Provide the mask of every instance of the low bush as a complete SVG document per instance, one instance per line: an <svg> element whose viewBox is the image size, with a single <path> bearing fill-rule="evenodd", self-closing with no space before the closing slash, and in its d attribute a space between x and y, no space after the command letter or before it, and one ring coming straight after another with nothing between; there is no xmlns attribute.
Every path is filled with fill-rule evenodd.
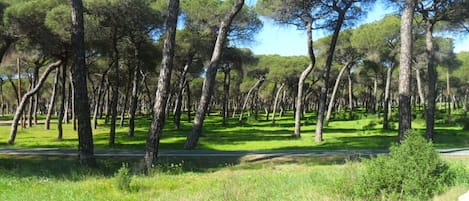
<svg viewBox="0 0 469 201"><path fill-rule="evenodd" d="M121 167L116 173L115 176L116 187L120 190L130 191L131 190L130 185L132 181L132 177L129 171L128 164L124 163L123 163Z"/></svg>
<svg viewBox="0 0 469 201"><path fill-rule="evenodd" d="M391 146L389 155L383 155L364 161L363 168L358 178L354 194L359 197L366 200L427 200L436 194L441 192L448 186L453 185L460 170L452 169L441 159L433 147L431 143L426 141L423 137L414 132L410 132L402 144Z"/></svg>

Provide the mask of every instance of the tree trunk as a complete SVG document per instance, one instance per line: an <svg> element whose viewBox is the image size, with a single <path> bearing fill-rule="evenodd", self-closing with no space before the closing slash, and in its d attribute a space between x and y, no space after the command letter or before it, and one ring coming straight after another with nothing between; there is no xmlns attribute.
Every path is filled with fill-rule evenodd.
<svg viewBox="0 0 469 201"><path fill-rule="evenodd" d="M88 69L85 62L84 24L83 11L83 5L81 0L71 0L72 8L72 35L71 37L72 45L73 77L73 83L76 102L74 103L76 113L78 120L78 137L79 143L78 148L79 158L80 162L90 166L96 166L96 161L94 155L94 149L93 138L90 121L90 112L87 87L87 81Z"/></svg>
<svg viewBox="0 0 469 201"><path fill-rule="evenodd" d="M192 110L191 97L191 89L190 91L189 81L186 82L186 86L187 102L187 120L188 122L192 121L191 114Z"/></svg>
<svg viewBox="0 0 469 201"><path fill-rule="evenodd" d="M165 118L165 104L166 104L169 91L170 83L175 47L175 42L177 21L179 10L179 0L170 0L169 5L169 14L166 23L166 37L164 41L163 56L158 83L158 87L156 92L155 101L153 112L153 119L150 128L145 147L145 153L144 158L146 169L149 171L153 166L154 162L156 162L159 146L159 142L162 134Z"/></svg>
<svg viewBox="0 0 469 201"><path fill-rule="evenodd" d="M63 129L62 124L63 126L63 121L65 113L66 100L65 96L66 96L66 65L65 61L62 65L62 69L61 71L62 75L60 87L61 95L61 100L59 108L58 123L58 135L57 139L62 141L63 137Z"/></svg>
<svg viewBox="0 0 469 201"><path fill-rule="evenodd" d="M275 116L278 104L278 99L279 101L280 94L282 90L285 85L283 82L279 88L278 88L275 98L273 107L272 118L272 124L275 125L276 121L275 123L276 119Z"/></svg>
<svg viewBox="0 0 469 201"><path fill-rule="evenodd" d="M122 127L124 126L125 113L126 113L128 101L129 94L132 82L128 82L128 84L126 88L126 93L124 99L124 103L122 108L120 121L119 126ZM129 70L129 78L132 77L132 70Z"/></svg>
<svg viewBox="0 0 469 201"><path fill-rule="evenodd" d="M61 64L62 61L59 60L49 65L39 80L38 84L28 92L25 94L17 108L15 114L11 127L11 130L9 139L7 143L10 144L14 144L14 143L16 136L18 124L20 120L22 113L23 113L26 102L42 87L42 85L47 78L49 73L52 71Z"/></svg>
<svg viewBox="0 0 469 201"><path fill-rule="evenodd" d="M303 97L303 86L305 81L308 76L313 70L314 69L316 60L313 47L312 29L313 23L313 18L310 16L308 16L307 24L306 25L308 53L310 61L310 63L308 67L302 72L299 78L298 85L298 89L296 101L295 118L295 128L293 136L297 138L301 137L301 123L302 113L303 101L302 103Z"/></svg>
<svg viewBox="0 0 469 201"><path fill-rule="evenodd" d="M415 4L416 6L416 0L406 0L404 10L401 19L401 31L400 29L401 37L400 65L399 78L399 141L403 140L411 128L411 80L412 58L412 45L413 41L412 36L412 26Z"/></svg>
<svg viewBox="0 0 469 201"><path fill-rule="evenodd" d="M447 99L446 97L447 113L448 114L447 121L448 123L452 122L452 116L451 111L452 113L451 103L453 102L452 100L451 89L450 80L450 76L449 67L447 67L446 70L446 89Z"/></svg>
<svg viewBox="0 0 469 201"><path fill-rule="evenodd" d="M334 29L334 33L333 33L331 42L329 48L327 52L327 56L325 68L325 72L323 76L324 83L321 89L319 101L319 105L317 117L317 123L315 135L315 141L320 143L323 139L323 135L322 131L323 127L324 116L327 100L327 96L329 88L329 82L330 72L332 64L334 52L339 35L344 19L345 11L339 13L338 19Z"/></svg>
<svg viewBox="0 0 469 201"><path fill-rule="evenodd" d="M4 117L5 113L5 100L3 91L3 87L4 81L1 77L0 80L0 98L1 106L0 104L1 110L1 116Z"/></svg>
<svg viewBox="0 0 469 201"><path fill-rule="evenodd" d="M186 87L186 81L187 83L186 76L186 75L192 63L193 57L193 55L191 55L187 61L181 74L181 79L179 84L179 88L177 94L173 119L174 127L176 129L180 129L180 122L182 110L182 104L184 88Z"/></svg>
<svg viewBox="0 0 469 201"><path fill-rule="evenodd" d="M45 122L45 128L46 130L50 130L50 122L52 113L55 106L57 89L58 82L60 75L60 70L58 67L56 70L56 74L54 78L53 88L51 96L51 98L47 114Z"/></svg>
<svg viewBox="0 0 469 201"><path fill-rule="evenodd" d="M340 70L335 83L331 96L325 120L324 119L324 124L327 126L329 122L333 106L335 100L335 96L340 82L342 76L346 69L347 69L350 67L351 63L348 63Z"/></svg>
<svg viewBox="0 0 469 201"><path fill-rule="evenodd" d="M225 69L224 74L224 82L223 90L224 88L223 99L223 125L227 125L228 120L229 116L229 108L228 110L229 104L228 105L229 99L229 92L231 79L230 75L231 67L228 67L228 69Z"/></svg>
<svg viewBox="0 0 469 201"><path fill-rule="evenodd" d="M194 149L196 146L200 135L202 131L202 128L205 117L205 115L213 93L215 81L215 78L218 66L231 24L236 15L239 13L244 4L244 0L236 0L235 4L229 12L224 18L220 25L216 42L213 50L211 59L207 69L206 75L202 90L202 94L199 102L196 114L191 132L187 137L186 142L184 146L185 149Z"/></svg>
<svg viewBox="0 0 469 201"><path fill-rule="evenodd" d="M113 146L115 143L115 132L116 128L117 112L118 114L117 107L119 95L119 82L120 84L119 75L119 53L117 45L118 45L117 30L114 30L112 42L113 50L113 66L111 76L112 74L112 80L111 84L112 88L111 108L111 122L110 127L109 142L109 146Z"/></svg>
<svg viewBox="0 0 469 201"><path fill-rule="evenodd" d="M348 78L348 87L349 109L349 120L352 120L353 118L353 82L351 73L351 69L349 67Z"/></svg>
<svg viewBox="0 0 469 201"><path fill-rule="evenodd" d="M135 135L135 119L137 106L138 100L138 90L139 70L140 70L139 63L134 71L132 82L131 102L130 104L129 113L129 125L128 136L130 137L134 137Z"/></svg>
<svg viewBox="0 0 469 201"><path fill-rule="evenodd" d="M108 72L110 69L110 67L103 72L98 89L98 95L94 109L93 116L93 128L96 129L97 129L98 124L98 120L97 115L98 117L98 111L100 111L101 99L102 101L104 90L105 92L105 84L106 76Z"/></svg>
<svg viewBox="0 0 469 201"><path fill-rule="evenodd" d="M389 121L391 112L389 108L390 108L390 93L391 85L392 73L394 69L394 64L390 64L392 65L388 67L386 73L386 81L384 102L384 106L383 128L385 130L389 130Z"/></svg>
<svg viewBox="0 0 469 201"><path fill-rule="evenodd" d="M250 89L247 94L245 98L244 103L242 107L240 112L239 123L244 123L243 120L243 115L245 108L246 110L247 103L253 91L255 91L257 92L258 90L262 85L265 79L266 78L262 76Z"/></svg>

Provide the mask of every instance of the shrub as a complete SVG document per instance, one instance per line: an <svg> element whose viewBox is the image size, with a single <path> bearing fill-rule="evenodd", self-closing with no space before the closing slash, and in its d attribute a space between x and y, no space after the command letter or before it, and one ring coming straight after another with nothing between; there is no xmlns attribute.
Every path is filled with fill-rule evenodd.
<svg viewBox="0 0 469 201"><path fill-rule="evenodd" d="M121 167L116 173L115 175L116 187L120 190L130 191L130 185L132 181L132 177L129 172L128 164L124 163L123 163Z"/></svg>
<svg viewBox="0 0 469 201"><path fill-rule="evenodd" d="M449 167L439 156L432 146L432 144L414 132L410 132L401 145L393 145L390 149L389 155L383 155L364 161L364 166L362 171L358 178L355 192L358 196L367 200L426 200L430 198L435 194L443 191L445 187L453 184L455 180L455 173L449 169Z"/></svg>

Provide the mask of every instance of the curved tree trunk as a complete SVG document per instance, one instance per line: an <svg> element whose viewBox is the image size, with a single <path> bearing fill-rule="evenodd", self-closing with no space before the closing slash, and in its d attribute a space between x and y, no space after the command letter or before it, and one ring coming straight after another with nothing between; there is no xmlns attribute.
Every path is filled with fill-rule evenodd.
<svg viewBox="0 0 469 201"><path fill-rule="evenodd" d="M278 104L278 99L279 101L280 94L282 90L285 85L283 82L279 88L278 88L275 98L273 107L272 118L271 116L272 120L272 124L275 125L276 118L275 117Z"/></svg>
<svg viewBox="0 0 469 201"><path fill-rule="evenodd" d="M194 149L198 142L199 137L202 131L202 128L205 117L206 112L212 96L215 83L215 78L218 66L231 24L236 15L239 13L244 4L244 0L236 0L236 3L224 18L220 25L216 42L213 50L212 55L206 74L205 80L202 89L202 94L198 105L196 114L191 132L187 137L186 142L184 146L185 149Z"/></svg>
<svg viewBox="0 0 469 201"><path fill-rule="evenodd" d="M16 110L14 118L11 127L10 135L9 139L7 143L10 144L14 144L14 143L16 136L18 124L22 114L23 113L26 102L41 88L44 82L47 78L50 72L52 71L60 65L62 61L60 60L54 63L50 64L42 75L37 85L24 95L21 101Z"/></svg>
<svg viewBox="0 0 469 201"><path fill-rule="evenodd" d="M315 135L315 141L320 143L323 139L323 135L322 131L323 127L324 115L325 110L327 101L327 96L329 88L329 82L330 72L332 64L334 52L341 28L344 21L345 11L339 12L339 14L332 38L329 48L327 52L327 56L325 68L325 72L323 76L324 82L322 88L321 86L321 91L319 101L319 105L317 117L317 123Z"/></svg>
<svg viewBox="0 0 469 201"><path fill-rule="evenodd" d="M337 77L330 100L328 107L328 108L325 120L324 119L324 124L327 126L329 122L333 106L334 100L335 102L335 97L340 81L342 76L346 69L347 69L350 67L350 63L347 63L340 71Z"/></svg>
<svg viewBox="0 0 469 201"><path fill-rule="evenodd" d="M87 85L87 81L88 69L85 62L84 24L83 11L83 5L81 0L71 0L72 14L72 28L71 30L72 34L71 38L72 44L72 54L73 68L72 79L76 101L74 105L74 111L76 111L78 122L78 142L79 140L78 151L80 162L90 166L96 166L96 161L94 155L94 148L90 117L90 112Z"/></svg>
<svg viewBox="0 0 469 201"><path fill-rule="evenodd" d="M239 119L239 123L243 124L243 115L245 108L246 110L247 103L253 91L255 91L257 92L258 90L262 85L265 79L265 77L261 77L250 89L247 94L245 98L244 103L241 109Z"/></svg>
<svg viewBox="0 0 469 201"><path fill-rule="evenodd" d="M192 63L193 58L192 57L194 56L191 55L188 60L184 67L184 68L181 74L181 79L179 84L179 88L177 94L173 119L174 127L176 129L180 129L180 124L182 109L182 104L184 89L185 89L187 80L186 76L189 69Z"/></svg>
<svg viewBox="0 0 469 201"><path fill-rule="evenodd" d="M177 21L179 10L179 0L170 0L168 9L169 13L166 23L166 37L164 41L163 56L158 83L158 87L156 92L154 108L153 109L153 117L146 143L145 148L144 160L147 171L151 169L156 161L159 147L159 143L163 130L165 118L165 107L170 89L170 83L175 47L175 42Z"/></svg>
<svg viewBox="0 0 469 201"><path fill-rule="evenodd" d="M53 88L51 96L51 98L47 114L45 122L45 129L48 130L50 129L50 122L52 113L55 106L57 90L58 81L60 76L60 70L58 67L56 70L56 74L54 78Z"/></svg>
<svg viewBox="0 0 469 201"><path fill-rule="evenodd" d="M105 91L105 84L106 76L110 69L110 67L103 72L98 89L98 95L94 109L93 116L93 129L97 129L98 123L98 119L97 117L101 107L100 107L103 96L103 94Z"/></svg>
<svg viewBox="0 0 469 201"><path fill-rule="evenodd" d="M413 41L412 36L412 26L415 4L416 6L416 0L406 0L404 10L401 19L401 31L400 29L401 37L400 65L399 78L399 141L403 140L411 128L411 80L412 58L412 45Z"/></svg>
<svg viewBox="0 0 469 201"><path fill-rule="evenodd" d="M298 83L298 89L296 101L295 116L295 128L293 136L297 137L297 138L301 137L301 121L302 113L303 101L302 103L303 97L303 86L305 81L307 77L313 70L314 69L316 60L313 47L312 29L313 23L313 18L309 15L306 27L307 29L307 34L308 56L309 54L310 63L308 67L301 73Z"/></svg>
<svg viewBox="0 0 469 201"><path fill-rule="evenodd" d="M415 70L417 86L417 89L419 97L420 105L425 104L425 97L422 86L421 82L422 83L420 74L420 70L421 69L417 68Z"/></svg>

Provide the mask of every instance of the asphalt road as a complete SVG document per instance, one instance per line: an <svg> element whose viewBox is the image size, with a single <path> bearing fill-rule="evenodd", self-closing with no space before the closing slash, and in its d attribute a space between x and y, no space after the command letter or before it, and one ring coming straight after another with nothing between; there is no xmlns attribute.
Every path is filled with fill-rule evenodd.
<svg viewBox="0 0 469 201"><path fill-rule="evenodd" d="M381 154L389 152L386 150L283 150L261 151L225 151L203 150L159 150L159 156L182 157L208 157L212 156L217 157L231 157L254 156L270 157L289 156L347 156L351 155L356 156L364 156ZM77 150L73 149L51 148L0 148L0 155L40 156L77 156ZM95 150L95 156L100 157L143 157L143 150L111 150ZM452 149L439 149L438 152L443 156L469 156L469 148L456 148Z"/></svg>

